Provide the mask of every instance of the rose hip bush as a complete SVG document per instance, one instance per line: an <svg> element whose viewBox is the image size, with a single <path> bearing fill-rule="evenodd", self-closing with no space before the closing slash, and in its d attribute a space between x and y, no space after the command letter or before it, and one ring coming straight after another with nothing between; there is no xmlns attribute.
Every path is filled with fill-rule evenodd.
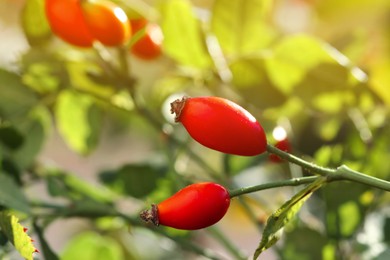
<svg viewBox="0 0 390 260"><path fill-rule="evenodd" d="M2 0L0 4L0 33L1 37L0 60L0 258L51 259L249 259L388 259L390 238L389 192L390 167L389 82L390 58L389 23L384 22L390 12L388 1L345 1L220 0L208 1L171 0L161 1L99 0Z"/></svg>

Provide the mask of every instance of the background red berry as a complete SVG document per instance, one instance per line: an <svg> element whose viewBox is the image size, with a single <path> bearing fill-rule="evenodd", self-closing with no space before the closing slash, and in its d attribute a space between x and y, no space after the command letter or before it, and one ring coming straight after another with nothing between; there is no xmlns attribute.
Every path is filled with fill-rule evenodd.
<svg viewBox="0 0 390 260"><path fill-rule="evenodd" d="M145 30L144 35L135 42L131 47L131 53L137 57L141 59L147 60L151 60L156 58L161 55L162 42L164 37L161 29L159 25L154 23L149 22L143 18L136 19L130 20L131 26L134 34L139 31L143 29Z"/></svg>
<svg viewBox="0 0 390 260"><path fill-rule="evenodd" d="M291 145L288 139L289 138L285 138L285 139L278 141L275 145L275 147L281 150L286 152L290 152L291 150ZM278 156L274 154L270 154L269 157L270 161L277 163L281 162L284 160Z"/></svg>

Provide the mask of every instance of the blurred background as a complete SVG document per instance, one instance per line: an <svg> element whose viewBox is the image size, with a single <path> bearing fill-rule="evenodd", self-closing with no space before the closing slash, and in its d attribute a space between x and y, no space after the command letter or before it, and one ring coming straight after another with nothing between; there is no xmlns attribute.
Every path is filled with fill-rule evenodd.
<svg viewBox="0 0 390 260"><path fill-rule="evenodd" d="M262 125L271 144L288 139L287 151L323 166L336 167L345 164L354 169L382 179L390 180L390 127L389 122L390 90L390 2L386 0L223 0L205 1L169 0L163 1L109 0L123 9L130 21L142 19L155 28L151 35L147 26L137 32L133 22L133 36L118 46L106 46L96 41L91 47L80 47L68 42L55 31L45 12L46 0L0 0L0 162L0 208L11 210L26 227L40 253L33 256L37 259L250 259L259 244L266 219L300 188L287 187L262 191L234 199L226 216L213 227L197 231L180 231L164 227L155 228L140 221L138 215L141 210L168 197L187 184L203 181L219 182L230 189L309 175L299 167L265 154L253 157L227 155L208 149L193 141L182 126L173 122L168 103L183 96L220 96L233 100L251 112ZM355 183L337 183L328 185L315 193L292 222L285 227L280 241L261 255L259 259L390 259L390 194ZM0 259L23 259L5 235L0 232ZM150 37L137 51L134 46L145 37ZM69 16L73 11L64 5L61 10ZM78 30L74 27L66 29L71 33Z"/></svg>

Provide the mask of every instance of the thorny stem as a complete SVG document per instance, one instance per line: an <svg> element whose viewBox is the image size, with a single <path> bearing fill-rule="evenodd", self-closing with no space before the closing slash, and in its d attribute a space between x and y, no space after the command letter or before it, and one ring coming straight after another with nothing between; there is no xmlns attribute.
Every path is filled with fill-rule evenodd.
<svg viewBox="0 0 390 260"><path fill-rule="evenodd" d="M390 182L371 176L362 173L351 169L344 165L340 166L336 169L326 168L306 161L293 155L283 151L267 143L267 151L271 153L275 154L284 159L290 162L300 166L304 168L310 172L315 173L327 177L327 182L338 181L344 180L356 182L387 191L390 191Z"/></svg>
<svg viewBox="0 0 390 260"><path fill-rule="evenodd" d="M310 177L295 178L279 181L267 183L262 184L253 186L245 187L240 188L229 191L230 197L231 198L245 194L273 188L287 186L296 186L310 183L318 179L320 177L316 176L308 176Z"/></svg>

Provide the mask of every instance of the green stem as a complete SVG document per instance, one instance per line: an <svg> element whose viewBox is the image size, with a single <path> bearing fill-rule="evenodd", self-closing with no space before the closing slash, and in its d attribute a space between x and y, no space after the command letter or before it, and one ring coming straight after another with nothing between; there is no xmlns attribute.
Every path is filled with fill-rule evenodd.
<svg viewBox="0 0 390 260"><path fill-rule="evenodd" d="M283 159L284 159L290 162L298 165L310 171L314 172L323 176L327 176L330 174L334 174L336 170L319 166L313 163L308 162L300 158L288 153L281 150L269 144L267 144L267 151L270 153L276 154L277 155Z"/></svg>
<svg viewBox="0 0 390 260"><path fill-rule="evenodd" d="M347 180L352 181L363 184L380 189L387 191L390 191L390 182L382 179L367 175L357 171L351 169L347 166L345 165L341 165L343 166L338 167L336 171L336 174L329 176L329 181L340 180Z"/></svg>
<svg viewBox="0 0 390 260"><path fill-rule="evenodd" d="M297 186L299 185L311 183L319 178L321 178L317 176L310 176L308 177L294 178L286 180L279 181L261 184L259 185L252 186L240 188L229 191L230 196L231 198L245 194L246 194L258 191L263 190L279 187L288 186Z"/></svg>
<svg viewBox="0 0 390 260"><path fill-rule="evenodd" d="M327 177L328 182L335 181L339 181L344 180L351 181L363 184L386 191L390 191L390 182L385 180L381 179L368 175L362 173L351 169L344 165L341 166L336 169L332 169L319 166L313 163L308 162L297 157L293 155L283 151L267 143L267 151L271 153L275 154L284 159L290 162L300 166L311 172Z"/></svg>

